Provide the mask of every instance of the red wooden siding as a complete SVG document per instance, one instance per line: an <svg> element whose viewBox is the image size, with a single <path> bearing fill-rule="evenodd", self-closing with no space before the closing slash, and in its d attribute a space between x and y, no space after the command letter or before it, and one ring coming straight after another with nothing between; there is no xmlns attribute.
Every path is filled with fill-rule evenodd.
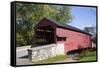
<svg viewBox="0 0 100 68"><path fill-rule="evenodd" d="M47 29L52 31L53 32L53 36L48 37L50 36L49 35L48 33L44 34L48 36L44 37L47 38L50 42L53 38L54 39L54 42L52 42L56 44L63 43L64 43L64 51L65 55L68 51L76 50L80 48L86 48L91 47L91 35L79 29L75 28L71 26L66 25L66 27L63 25L61 25L52 21L48 19L45 18L41 20L35 27L35 32L37 28L38 29L45 29L43 30ZM61 41L63 40L60 41L61 38L65 38L66 36L66 40L65 40ZM51 37L52 37L52 39L50 39ZM57 41L58 38L59 41ZM61 46L63 46L62 44Z"/></svg>
<svg viewBox="0 0 100 68"><path fill-rule="evenodd" d="M66 35L66 41L61 43L64 43L64 48L66 54L68 51L69 51L81 48L84 48L91 47L90 36L86 34L74 31L66 29L58 28L56 28L56 35ZM58 42L56 43L60 43L62 42Z"/></svg>

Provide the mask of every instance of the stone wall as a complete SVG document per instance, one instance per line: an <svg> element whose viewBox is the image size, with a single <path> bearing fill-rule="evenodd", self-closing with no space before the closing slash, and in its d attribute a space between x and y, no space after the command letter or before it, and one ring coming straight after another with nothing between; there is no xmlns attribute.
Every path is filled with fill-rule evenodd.
<svg viewBox="0 0 100 68"><path fill-rule="evenodd" d="M51 45L46 45L32 48L28 49L28 59L31 61L36 61L46 59L50 57L56 56L57 55L64 54L64 45L62 44L59 45L55 44L49 44Z"/></svg>

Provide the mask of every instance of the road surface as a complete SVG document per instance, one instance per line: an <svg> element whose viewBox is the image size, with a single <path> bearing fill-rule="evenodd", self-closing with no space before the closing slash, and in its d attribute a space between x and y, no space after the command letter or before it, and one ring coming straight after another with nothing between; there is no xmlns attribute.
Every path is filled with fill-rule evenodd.
<svg viewBox="0 0 100 68"><path fill-rule="evenodd" d="M17 47L16 52L16 64L19 65L25 65L34 64L30 62L27 57L28 54L27 49L31 48L29 47L31 46L26 46L24 47Z"/></svg>

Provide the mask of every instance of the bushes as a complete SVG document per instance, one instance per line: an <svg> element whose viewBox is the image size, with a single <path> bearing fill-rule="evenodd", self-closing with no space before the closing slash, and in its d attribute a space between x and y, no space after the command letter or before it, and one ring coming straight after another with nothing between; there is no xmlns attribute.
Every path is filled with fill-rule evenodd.
<svg viewBox="0 0 100 68"><path fill-rule="evenodd" d="M16 40L17 46L24 46L26 43L21 34L17 33L16 34Z"/></svg>
<svg viewBox="0 0 100 68"><path fill-rule="evenodd" d="M82 50L80 53L79 59L80 58L86 57L95 56L96 55L96 51L92 51L91 49L84 49L86 50Z"/></svg>
<svg viewBox="0 0 100 68"><path fill-rule="evenodd" d="M17 47L20 46L24 46L33 44L32 43L33 33L32 32L20 33L21 32L18 33L17 31L16 36L16 43Z"/></svg>
<svg viewBox="0 0 100 68"><path fill-rule="evenodd" d="M73 54L74 55L70 57L72 57L72 59L76 60L80 60L81 59L90 57L95 56L96 56L96 51L92 49L81 49L76 51L75 50L72 54L71 51L69 55Z"/></svg>
<svg viewBox="0 0 100 68"><path fill-rule="evenodd" d="M82 50L79 57L81 59L77 60L82 62L83 61L96 61L96 51L95 51L91 49L85 49L87 50Z"/></svg>

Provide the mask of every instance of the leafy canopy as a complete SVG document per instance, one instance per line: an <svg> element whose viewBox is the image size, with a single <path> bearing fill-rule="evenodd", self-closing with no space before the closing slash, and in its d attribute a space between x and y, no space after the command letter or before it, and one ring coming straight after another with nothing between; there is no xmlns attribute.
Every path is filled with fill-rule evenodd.
<svg viewBox="0 0 100 68"><path fill-rule="evenodd" d="M45 17L55 21L61 24L66 24L71 22L73 18L71 12L71 7L69 6L54 5L40 4L34 4L20 3L16 3L16 19L17 17L16 22L17 22L16 25L16 33L17 37L16 35L17 40L16 38L17 45L26 45L31 44L32 38L34 34L33 28L41 19ZM24 41L24 43L20 43L22 42Z"/></svg>

